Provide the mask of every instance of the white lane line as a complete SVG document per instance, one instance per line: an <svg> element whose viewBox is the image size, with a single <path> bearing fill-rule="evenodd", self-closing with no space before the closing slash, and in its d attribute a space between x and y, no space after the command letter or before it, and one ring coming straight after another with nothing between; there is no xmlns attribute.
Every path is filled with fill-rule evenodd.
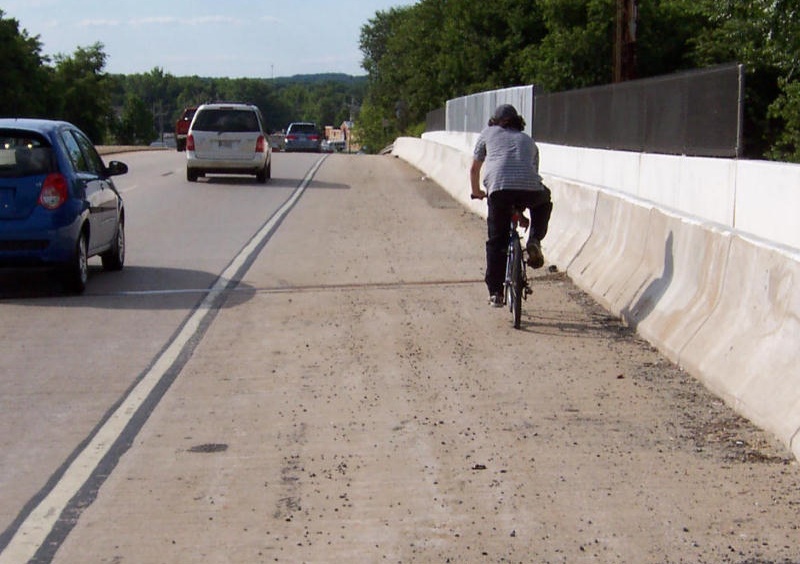
<svg viewBox="0 0 800 564"><path fill-rule="evenodd" d="M61 478L21 524L0 555L0 564L19 564L31 560L43 544L72 498L76 495L91 476L97 466L117 440L138 410L180 354L184 347L195 334L211 310L218 293L224 291L228 284L278 223L288 212L300 197L325 159L321 157L307 174L303 181L293 194L240 252L223 272L202 302L190 316L177 336L99 430L89 443L77 456Z"/></svg>

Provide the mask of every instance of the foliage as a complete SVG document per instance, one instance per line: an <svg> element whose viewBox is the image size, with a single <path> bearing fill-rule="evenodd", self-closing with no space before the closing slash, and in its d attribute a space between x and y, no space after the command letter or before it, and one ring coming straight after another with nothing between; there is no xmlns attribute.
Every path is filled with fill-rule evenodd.
<svg viewBox="0 0 800 564"><path fill-rule="evenodd" d="M56 55L55 60L56 64L53 82L54 89L58 94L55 115L78 126L96 143L101 143L105 140L106 127L111 115L110 96L104 71L106 57L101 42L86 48L78 47L73 56Z"/></svg>
<svg viewBox="0 0 800 564"><path fill-rule="evenodd" d="M785 125L780 130L768 155L774 159L800 163L800 81L796 80L790 81L781 78L780 83L781 93L769 109L769 116L782 121Z"/></svg>
<svg viewBox="0 0 800 564"><path fill-rule="evenodd" d="M175 77L157 68L147 74L119 75L114 77L118 87L114 89L114 107L119 108L124 104L125 96L132 94L141 98L152 108L158 131L172 131L174 124L184 108L214 101L230 101L252 103L260 108L270 131L282 131L293 121L312 121L321 126L330 125L336 127L351 117L353 106L362 101L366 90L366 79L334 74L275 79L187 77Z"/></svg>
<svg viewBox="0 0 800 564"><path fill-rule="evenodd" d="M106 56L102 43L77 48L72 55L45 56L38 36L32 38L0 9L0 40L3 46L0 70L3 81L0 115L60 118L75 122L98 143L118 137L144 143L153 132L144 122L150 119L156 134L171 131L183 108L214 100L245 101L259 105L271 131L280 131L292 121L313 121L322 126L354 121L363 143L377 150L389 143L395 135L415 134L429 111L442 107L446 100L471 93L531 83L545 91L561 91L610 82L616 0L420 0L409 6L380 11L361 28L360 45L366 77L332 74L263 79L175 77L158 68L144 74L110 75L105 72ZM800 86L800 0L639 0L636 59L638 77L647 77L734 61L742 62L747 68L745 121L747 155L800 160Z"/></svg>
<svg viewBox="0 0 800 564"><path fill-rule="evenodd" d="M537 11L530 9L531 1L501 0L482 2L475 0L423 0L412 6L381 11L361 29L360 46L364 56L362 64L369 76L369 112L362 111L360 126L380 137L390 129L406 135L414 125L423 122L428 111L443 106L447 99L461 95L523 82L523 68L516 56L532 38L544 35L543 21ZM375 123L364 124L365 115ZM368 144L377 149L378 143Z"/></svg>
<svg viewBox="0 0 800 564"><path fill-rule="evenodd" d="M0 115L41 117L71 121L84 130L95 143L118 142L147 144L163 132L172 132L176 121L184 108L211 101L242 101L259 106L271 131L284 130L291 121L313 121L322 127L328 125L337 127L347 120L353 120L366 94L367 78L338 74L304 75L274 79L176 77L157 67L146 73L127 75L111 75L105 72L107 57L102 43L77 48L72 55L58 54L51 59L42 55L39 37L29 37L15 19L7 19L0 9L0 40L3 46L3 55L0 59L0 74L3 78L3 94L0 98Z"/></svg>
<svg viewBox="0 0 800 564"><path fill-rule="evenodd" d="M614 15L613 4L605 0L545 0L539 3L546 32L540 41L528 45L524 50L522 61L524 76L527 82L534 83L543 91L559 91L605 83L611 78L612 45L608 38L613 35Z"/></svg>
<svg viewBox="0 0 800 564"><path fill-rule="evenodd" d="M129 94L124 105L121 117L115 128L117 142L124 145L145 145L157 137L157 133L154 123L153 114L147 107L144 100L142 98Z"/></svg>
<svg viewBox="0 0 800 564"><path fill-rule="evenodd" d="M0 96L0 115L5 116L27 115L33 117L46 115L48 102L48 93L42 91L42 85L48 83L48 69L43 65L48 61L41 53L41 44L38 37L30 37L24 30L20 31L17 19L4 19L4 12L0 8L0 43L3 47L3 55L0 59L0 75L3 81L2 96Z"/></svg>
<svg viewBox="0 0 800 564"><path fill-rule="evenodd" d="M441 107L446 100L474 92L534 83L539 91L562 91L611 82L616 0L421 0L412 6L378 13L361 30L361 48L369 81L370 116L379 124L389 120L400 133L407 133L408 124L420 122L430 110ZM747 65L745 121L748 156L796 156L800 129L797 75L800 62L800 0L640 0L636 50L637 76L643 78L735 61ZM405 104L405 122L397 114L399 101ZM368 129L379 132L374 123Z"/></svg>
<svg viewBox="0 0 800 564"><path fill-rule="evenodd" d="M368 152L375 152L392 143L397 136L398 132L390 120L383 118L383 110L370 99L367 99L361 107L359 118L354 127L354 138L363 149Z"/></svg>

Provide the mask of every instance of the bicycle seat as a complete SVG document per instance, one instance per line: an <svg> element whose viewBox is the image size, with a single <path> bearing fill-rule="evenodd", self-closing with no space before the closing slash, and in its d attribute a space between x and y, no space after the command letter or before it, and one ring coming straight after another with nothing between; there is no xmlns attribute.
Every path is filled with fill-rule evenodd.
<svg viewBox="0 0 800 564"><path fill-rule="evenodd" d="M530 224L530 220L519 210L513 210L511 220L516 224L527 230Z"/></svg>

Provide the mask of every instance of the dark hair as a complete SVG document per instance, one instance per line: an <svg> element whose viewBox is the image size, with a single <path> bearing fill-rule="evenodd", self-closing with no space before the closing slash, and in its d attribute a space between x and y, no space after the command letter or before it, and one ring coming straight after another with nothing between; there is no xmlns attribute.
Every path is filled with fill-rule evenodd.
<svg viewBox="0 0 800 564"><path fill-rule="evenodd" d="M504 128L508 128L515 129L519 131L523 131L525 129L526 123L524 119L521 115L517 115L512 117L506 117L499 119L494 118L490 118L488 125L491 126L495 126L496 125Z"/></svg>

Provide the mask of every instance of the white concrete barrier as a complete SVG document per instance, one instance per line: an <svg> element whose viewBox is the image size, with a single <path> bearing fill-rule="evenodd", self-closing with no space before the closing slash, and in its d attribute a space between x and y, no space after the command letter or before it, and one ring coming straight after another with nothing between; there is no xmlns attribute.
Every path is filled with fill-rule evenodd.
<svg viewBox="0 0 800 564"><path fill-rule="evenodd" d="M760 161L738 161L736 172L735 227L741 231L754 234L761 238L800 250L800 164L779 164Z"/></svg>
<svg viewBox="0 0 800 564"><path fill-rule="evenodd" d="M567 271L572 280L712 390L743 415L782 440L800 458L800 251L785 246L796 235L793 227L776 228L785 238L777 244L748 236L731 227L737 219L752 222L763 234L762 218L739 209L739 204L756 198L755 193L741 187L742 177L759 170L718 158L687 164L662 156L623 154L601 158L610 152L547 146L541 159L554 158L543 175L553 194L554 210L549 233L543 244L548 261ZM458 200L485 217L486 205L469 200L469 167L473 140L442 133L427 139L400 138L395 143L394 154L411 163L448 190ZM780 198L800 167L777 180L779 186L764 192ZM778 220L797 219L797 195L786 193L789 211L778 214ZM574 180L585 175L622 187L623 192ZM780 202L770 202L768 208L780 208ZM739 195L727 183L738 184ZM571 170L566 155L573 155Z"/></svg>
<svg viewBox="0 0 800 564"><path fill-rule="evenodd" d="M554 209L558 211L552 215L547 236L542 243L543 250L547 261L563 270L571 268L573 260L578 256L591 235L594 225L595 213L599 191L588 187L582 187L556 179L545 182L551 190Z"/></svg>
<svg viewBox="0 0 800 564"><path fill-rule="evenodd" d="M649 209L622 198L601 191L598 196L595 210L594 223L589 239L567 269L568 274L578 285L587 290L607 309L618 315L628 302L625 290L628 285L638 286L639 282L630 280L643 260L649 217Z"/></svg>
<svg viewBox="0 0 800 564"><path fill-rule="evenodd" d="M682 364L681 353L702 327L719 302L722 292L731 236L730 232L709 225L652 209L644 267L650 275L646 283L633 297L629 305L621 311L621 316L645 338L665 353L672 361Z"/></svg>
<svg viewBox="0 0 800 564"><path fill-rule="evenodd" d="M679 362L692 373L701 375L703 382L737 409L740 413L784 439L800 459L800 364L798 360L798 345L800 341L800 257L735 234L731 239L722 286L716 306L696 333L679 354Z"/></svg>

